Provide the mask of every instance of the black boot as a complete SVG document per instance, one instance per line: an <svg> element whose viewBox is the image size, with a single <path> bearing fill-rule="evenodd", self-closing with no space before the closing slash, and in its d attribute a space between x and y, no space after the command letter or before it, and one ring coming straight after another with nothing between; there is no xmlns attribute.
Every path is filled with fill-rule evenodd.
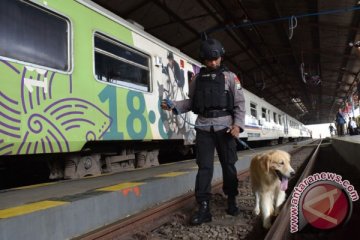
<svg viewBox="0 0 360 240"><path fill-rule="evenodd" d="M191 224L194 225L199 225L205 222L211 222L212 220L212 216L210 212L209 202L208 201L204 201L199 204L199 209L191 219Z"/></svg>
<svg viewBox="0 0 360 240"><path fill-rule="evenodd" d="M235 196L229 196L227 200L228 205L228 209L226 211L229 215L236 216L239 214L239 210L236 204L236 200Z"/></svg>

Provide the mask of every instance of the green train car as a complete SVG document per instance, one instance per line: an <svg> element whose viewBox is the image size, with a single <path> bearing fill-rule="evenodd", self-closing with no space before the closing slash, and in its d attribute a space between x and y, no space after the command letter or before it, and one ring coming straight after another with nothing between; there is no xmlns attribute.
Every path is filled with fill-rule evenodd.
<svg viewBox="0 0 360 240"><path fill-rule="evenodd" d="M183 119L160 109L160 101L165 98L179 100L187 97L189 80L198 72L201 64L183 54L178 50L164 43L143 31L139 25L127 21L89 1L81 0L35 0L31 1L11 0L0 0L0 161L4 158L26 156L52 156L49 164L51 171L50 178L75 178L122 170L128 168L158 165L158 151L170 140L192 144L196 133ZM182 114L186 120L193 122L195 117L192 113Z"/></svg>

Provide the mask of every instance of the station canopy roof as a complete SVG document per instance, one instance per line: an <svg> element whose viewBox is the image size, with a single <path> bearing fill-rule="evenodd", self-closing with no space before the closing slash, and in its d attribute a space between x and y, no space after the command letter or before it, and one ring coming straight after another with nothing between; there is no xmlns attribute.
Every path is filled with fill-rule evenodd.
<svg viewBox="0 0 360 240"><path fill-rule="evenodd" d="M208 37L215 38L222 42L226 51L224 59L226 65L239 76L244 87L250 91L306 124L315 124L332 122L339 107L343 107L357 89L360 70L360 37L359 33L360 15L360 1L350 0L305 0L301 1L249 0L106 0L92 0L98 4L119 16L125 19L134 21L143 26L145 31L174 47L193 58L199 60L198 53L202 33L206 32Z"/></svg>

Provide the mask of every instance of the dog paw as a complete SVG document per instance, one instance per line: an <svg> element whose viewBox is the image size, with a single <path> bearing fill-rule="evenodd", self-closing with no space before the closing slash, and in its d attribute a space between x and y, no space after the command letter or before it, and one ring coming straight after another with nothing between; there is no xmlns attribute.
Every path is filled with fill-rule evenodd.
<svg viewBox="0 0 360 240"><path fill-rule="evenodd" d="M253 214L257 216L260 214L260 209L259 208L255 208L253 211Z"/></svg>

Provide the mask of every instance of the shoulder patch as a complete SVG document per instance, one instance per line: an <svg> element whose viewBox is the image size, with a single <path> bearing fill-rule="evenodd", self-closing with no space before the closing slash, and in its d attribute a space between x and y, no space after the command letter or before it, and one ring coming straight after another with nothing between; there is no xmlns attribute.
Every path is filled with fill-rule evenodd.
<svg viewBox="0 0 360 240"><path fill-rule="evenodd" d="M241 89L241 84L239 78L235 75L234 77L236 89L239 90Z"/></svg>

